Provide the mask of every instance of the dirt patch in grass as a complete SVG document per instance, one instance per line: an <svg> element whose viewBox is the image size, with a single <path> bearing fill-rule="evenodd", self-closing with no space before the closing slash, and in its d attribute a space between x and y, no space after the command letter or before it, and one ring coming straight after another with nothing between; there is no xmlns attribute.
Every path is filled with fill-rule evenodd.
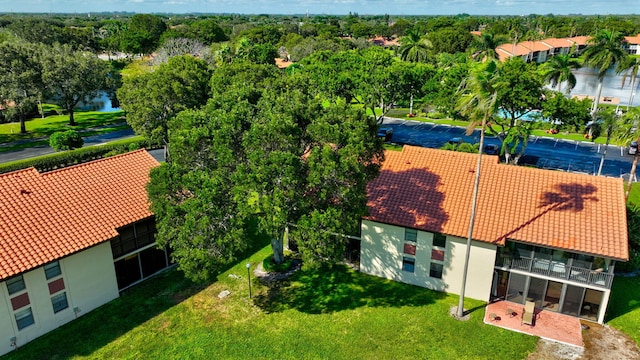
<svg viewBox="0 0 640 360"><path fill-rule="evenodd" d="M620 359L640 359L640 349L636 343L625 334L620 331L609 326L604 326L592 323L582 323L589 326L589 329L583 331L584 348L561 344L540 339L536 351L528 356L526 360L558 360L562 359L581 360Z"/></svg>

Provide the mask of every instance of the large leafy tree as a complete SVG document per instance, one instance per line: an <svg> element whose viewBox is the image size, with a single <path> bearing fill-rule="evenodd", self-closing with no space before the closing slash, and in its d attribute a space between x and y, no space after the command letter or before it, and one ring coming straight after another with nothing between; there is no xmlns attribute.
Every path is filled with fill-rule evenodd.
<svg viewBox="0 0 640 360"><path fill-rule="evenodd" d="M42 82L42 68L39 56L44 50L37 45L18 41L8 41L0 43L0 103L6 110L5 112L8 117L18 117L20 124L20 133L27 133L25 121L26 114L35 111L37 102L41 100L43 94L44 86Z"/></svg>
<svg viewBox="0 0 640 360"><path fill-rule="evenodd" d="M149 193L158 224L158 240L172 248L174 257L188 276L195 279L207 279L235 260L235 256L249 245L246 241L246 224L249 219L256 219L259 231L271 238L275 262L283 261L283 232L289 225L307 266L318 260L337 260L342 254L345 242L333 233L356 233L361 215L366 213L366 184L377 175L382 155L381 141L376 138L376 125L372 118L342 102L325 104L310 91L307 79L294 76L283 80L277 74L264 89L249 83L236 83L215 90L207 106L201 110L181 112L170 124L170 138L174 160L152 171Z"/></svg>
<svg viewBox="0 0 640 360"><path fill-rule="evenodd" d="M520 58L511 58L499 67L500 81L506 85L497 88L497 102L502 112L501 116L495 117L494 121L489 125L492 131L496 134L503 144L502 150L508 163L517 163L526 149L528 138L534 121L523 121L521 117L535 109L540 109L542 96L542 81L532 66L527 64Z"/></svg>
<svg viewBox="0 0 640 360"><path fill-rule="evenodd" d="M426 61L431 44L417 29L406 30L406 35L400 39L401 45L399 49L399 53L402 60L413 62L422 62Z"/></svg>
<svg viewBox="0 0 640 360"><path fill-rule="evenodd" d="M540 69L545 81L549 83L553 87L555 87L557 91L561 91L561 84L566 82L565 92L568 93L576 86L576 78L572 71L581 68L581 62L569 54L559 54L552 57L539 67Z"/></svg>
<svg viewBox="0 0 640 360"><path fill-rule="evenodd" d="M160 65L155 71L134 77L124 79L123 86L116 92L121 106L127 113L127 121L138 135L142 135L153 143L168 145L168 122L181 111L189 109L197 109L206 103L209 93L209 83L211 72L206 63L189 55L172 57L168 62Z"/></svg>
<svg viewBox="0 0 640 360"><path fill-rule="evenodd" d="M487 125L493 118L498 109L498 95L504 84L501 80L497 65L493 60L485 63L479 64L472 68L467 79L460 86L460 95L457 107L461 113L469 118L470 122L467 133L471 133L477 125L481 124L477 164L474 183L474 187L470 209L470 220L467 241L462 283L456 317L462 318L464 314L464 299L471 245L473 234L477 204L477 200L481 175L482 154L484 146L484 136Z"/></svg>
<svg viewBox="0 0 640 360"><path fill-rule="evenodd" d="M611 31L602 29L593 37L588 40L588 45L584 52L584 63L587 65L597 69L599 82L597 87L592 109L593 114L598 108L599 101L601 94L604 77L608 69L618 63L622 62L628 56L623 47L624 35L616 31Z"/></svg>
<svg viewBox="0 0 640 360"><path fill-rule="evenodd" d="M542 103L542 116L553 124L556 129L564 129L569 131L578 132L583 131L585 126L591 119L590 112L590 102L588 99L578 100L568 98L562 93L549 90L545 92L545 99Z"/></svg>
<svg viewBox="0 0 640 360"><path fill-rule="evenodd" d="M131 19L126 29L122 34L120 41L120 45L123 50L131 54L149 54L155 50L159 45L160 40L167 27L163 20L156 16L148 14L136 14Z"/></svg>
<svg viewBox="0 0 640 360"><path fill-rule="evenodd" d="M65 109L69 115L69 122L71 126L75 126L74 115L74 109L79 102L88 100L96 96L99 91L109 88L109 65L104 61L97 58L94 54L76 51L69 46L56 44L42 55L42 78L51 99Z"/></svg>

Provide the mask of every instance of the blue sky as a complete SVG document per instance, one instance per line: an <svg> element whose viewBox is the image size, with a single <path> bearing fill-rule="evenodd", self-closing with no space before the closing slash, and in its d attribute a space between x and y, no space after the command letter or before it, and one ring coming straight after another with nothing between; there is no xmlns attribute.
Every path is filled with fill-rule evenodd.
<svg viewBox="0 0 640 360"><path fill-rule="evenodd" d="M330 14L345 15L352 11L359 14L437 15L466 13L474 15L484 14L491 15L497 14L506 15L546 14L550 13L559 14L640 14L640 0L617 0L613 1L593 0L432 0L99 0L0 0L0 12L57 12L78 13L108 11L122 11L144 13L158 13L162 12L173 13L199 12L206 13L279 14L303 14L307 11L311 14Z"/></svg>

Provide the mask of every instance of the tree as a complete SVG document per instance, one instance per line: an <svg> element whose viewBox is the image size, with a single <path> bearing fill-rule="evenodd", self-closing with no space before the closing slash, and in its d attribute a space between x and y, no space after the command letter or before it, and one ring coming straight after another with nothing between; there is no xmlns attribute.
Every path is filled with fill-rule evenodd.
<svg viewBox="0 0 640 360"><path fill-rule="evenodd" d="M107 63L101 60L92 54L74 51L70 46L56 44L43 55L42 65L43 69L42 78L50 95L51 99L65 109L69 115L69 122L71 126L75 126L74 115L74 108L80 101L87 101L96 96L99 91L109 88L108 81L109 67Z"/></svg>
<svg viewBox="0 0 640 360"><path fill-rule="evenodd" d="M640 107L632 107L621 119L618 129L617 139L623 142L627 143L633 140L640 144L640 131L638 127L640 123ZM632 183L636 176L636 171L639 157L638 155L638 151L635 152L625 193L625 200L628 199Z"/></svg>
<svg viewBox="0 0 640 360"><path fill-rule="evenodd" d="M498 89L502 86L496 63L491 61L477 65L472 69L468 78L461 84L460 91L460 99L457 106L461 113L467 116L471 121L467 130L468 134L472 132L479 122L481 122L480 137L478 152L478 158L475 176L474 187L470 212L470 220L467 241L462 283L457 313L458 318L464 317L464 299L470 252L476 213L478 192L481 175L482 152L484 148L484 136L487 123L493 119L494 115L497 111L498 99Z"/></svg>
<svg viewBox="0 0 640 360"><path fill-rule="evenodd" d="M214 19L205 19L193 22L189 27L189 32L193 34L194 38L205 44L209 45L216 42L220 42L229 40L227 36L222 29Z"/></svg>
<svg viewBox="0 0 640 360"><path fill-rule="evenodd" d="M443 52L451 54L462 52L465 52L469 47L473 40L473 36L467 30L452 28L445 28L429 33L428 38L435 53L441 53Z"/></svg>
<svg viewBox="0 0 640 360"><path fill-rule="evenodd" d="M473 52L473 60L479 61L498 60L499 57L495 49L500 45L508 41L507 37L496 35L490 32L484 32L479 36L475 36L471 44L471 48Z"/></svg>
<svg viewBox="0 0 640 360"><path fill-rule="evenodd" d="M39 56L44 50L36 45L28 43L7 41L0 44L0 88L0 103L6 109L5 114L9 117L18 117L20 124L20 133L27 133L26 129L25 118L28 113L35 111L37 102L41 100L43 92L42 73L42 68Z"/></svg>
<svg viewBox="0 0 640 360"><path fill-rule="evenodd" d="M542 103L542 116L550 122L557 129L564 129L570 131L579 132L584 130L585 124L591 120L590 109L590 101L587 99L579 100L566 98L563 93L552 91L545 91L545 99Z"/></svg>
<svg viewBox="0 0 640 360"><path fill-rule="evenodd" d="M557 91L561 91L561 84L566 82L565 93L569 93L576 85L576 78L572 71L581 68L580 62L577 58L573 58L570 54L559 54L552 57L540 66L540 69L545 81L549 83L553 87L555 87Z"/></svg>
<svg viewBox="0 0 640 360"><path fill-rule="evenodd" d="M270 87L256 90L253 84L236 82L225 88L215 89L206 107L198 111L184 111L170 122L170 140L173 151L173 161L153 170L149 187L152 207L158 221L158 242L172 247L174 259L189 278L206 279L220 271L224 265L232 263L239 252L246 248L247 223L253 218L260 233L271 238L275 262L282 262L282 240L285 227L290 226L306 265L319 261L334 261L342 256L345 242L331 233L357 233L360 218L366 211L366 184L377 175L382 157L382 142L376 138L377 124L361 111L343 103L324 104L310 92L308 80L303 76L297 75L286 79L271 78Z"/></svg>
<svg viewBox="0 0 640 360"><path fill-rule="evenodd" d="M407 30L406 35L400 39L401 45L399 49L400 56L402 60L413 62L424 62L427 58L429 49L431 48L431 43L420 35L419 31L415 30Z"/></svg>
<svg viewBox="0 0 640 360"><path fill-rule="evenodd" d="M84 141L80 135L76 130L68 130L66 131L61 131L55 132L50 136L49 143L50 147L57 151L70 150L83 147Z"/></svg>
<svg viewBox="0 0 640 360"><path fill-rule="evenodd" d="M159 45L162 34L166 31L167 27L163 20L156 16L148 14L135 14L131 19L126 30L122 33L122 37L120 41L121 48L126 52L132 54L149 54L155 50Z"/></svg>
<svg viewBox="0 0 640 360"><path fill-rule="evenodd" d="M525 63L521 58L517 57L508 60L498 67L500 81L505 84L497 89L497 102L502 112L502 116L496 117L489 126L502 142L502 150L505 154L506 162L516 164L526 149L533 122L520 120L524 115L535 109L540 109L542 96L542 83L532 66Z"/></svg>
<svg viewBox="0 0 640 360"><path fill-rule="evenodd" d="M598 107L605 75L607 70L614 65L623 61L628 56L623 47L624 36L619 32L602 29L593 37L588 40L588 45L583 54L585 64L592 67L597 68L599 81L591 112L595 113Z"/></svg>
<svg viewBox="0 0 640 360"><path fill-rule="evenodd" d="M209 82L211 73L206 63L189 55L172 57L167 63L163 63L153 72L125 79L123 86L116 92L121 106L127 113L127 121L136 133L143 136L152 143L165 145L165 155L169 155L168 142L168 122L181 111L189 109L197 109L206 103L209 93Z"/></svg>
<svg viewBox="0 0 640 360"><path fill-rule="evenodd" d="M621 86L623 89L627 78L630 76L631 83L630 84L630 95L629 100L627 104L627 112L632 104L635 92L637 76L640 69L640 57L626 57L625 59L621 60L618 64L616 68L616 73L619 74L624 73L622 78L622 82Z"/></svg>

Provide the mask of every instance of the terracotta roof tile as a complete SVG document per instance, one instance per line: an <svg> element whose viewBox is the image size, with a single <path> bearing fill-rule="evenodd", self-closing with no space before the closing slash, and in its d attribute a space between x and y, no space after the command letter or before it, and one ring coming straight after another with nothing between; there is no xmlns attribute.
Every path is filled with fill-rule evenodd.
<svg viewBox="0 0 640 360"><path fill-rule="evenodd" d="M543 40L542 41L542 42L554 48L570 48L573 44L565 38L548 38Z"/></svg>
<svg viewBox="0 0 640 360"><path fill-rule="evenodd" d="M559 248L581 253L604 256L624 260L628 259L626 212L622 180L500 164L496 156L484 156L473 239L503 245L506 238L542 246ZM387 151L379 177L368 185L369 220L463 237L467 237L477 155L409 146L405 146L402 152Z"/></svg>
<svg viewBox="0 0 640 360"><path fill-rule="evenodd" d="M521 42L517 45L523 46L531 51L547 51L551 49L553 47L546 44L542 41L523 41L525 42Z"/></svg>
<svg viewBox="0 0 640 360"><path fill-rule="evenodd" d="M638 34L634 36L625 36L625 39L627 43L631 45L631 44L636 45L640 45L640 34Z"/></svg>
<svg viewBox="0 0 640 360"><path fill-rule="evenodd" d="M0 248L2 252L0 260L0 280L15 275L108 240L117 235L117 228L151 216L145 187L149 179L149 170L160 164L144 150L137 151L41 174L32 168L0 175Z"/></svg>

